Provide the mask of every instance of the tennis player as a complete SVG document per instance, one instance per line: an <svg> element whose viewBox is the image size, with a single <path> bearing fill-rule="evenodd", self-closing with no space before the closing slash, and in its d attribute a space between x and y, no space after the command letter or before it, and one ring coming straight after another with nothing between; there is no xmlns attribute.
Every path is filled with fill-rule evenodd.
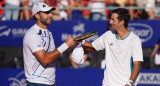
<svg viewBox="0 0 160 86"><path fill-rule="evenodd" d="M36 21L36 25L35 23L26 33L23 40L23 47L24 65L25 75L27 78L27 86L55 86L55 64L54 62L60 55L62 53L67 49L75 44L72 37L70 35L62 45L56 49L55 48L54 40L50 31L47 30L47 26L52 23L51 22L52 16L51 11L55 10L55 8L54 7L50 7L46 4L41 2L35 3L32 9L32 13Z"/></svg>
<svg viewBox="0 0 160 86"><path fill-rule="evenodd" d="M91 43L90 43L86 41L83 43L82 44L83 49L91 52L95 51L104 50L105 48L105 64L106 68L104 72L103 86L132 86L137 84L137 80L140 68L141 61L143 61L142 47L140 38L132 32L127 29L130 16L127 10L123 8L120 8L113 10L112 13L110 22L109 22L111 26L111 30L110 30L106 32L101 36L97 39ZM77 55L76 54L76 52L72 54L74 54L73 56ZM84 51L79 51L82 52ZM77 57L72 57L75 58Z"/></svg>

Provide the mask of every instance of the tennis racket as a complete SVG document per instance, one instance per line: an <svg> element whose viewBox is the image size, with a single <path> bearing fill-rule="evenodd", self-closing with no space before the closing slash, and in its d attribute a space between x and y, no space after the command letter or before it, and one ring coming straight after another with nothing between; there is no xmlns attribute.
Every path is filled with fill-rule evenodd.
<svg viewBox="0 0 160 86"><path fill-rule="evenodd" d="M75 41L79 42L92 36L97 34L99 32L95 31L91 31L93 32L89 32L79 36L75 38L74 37L74 41Z"/></svg>

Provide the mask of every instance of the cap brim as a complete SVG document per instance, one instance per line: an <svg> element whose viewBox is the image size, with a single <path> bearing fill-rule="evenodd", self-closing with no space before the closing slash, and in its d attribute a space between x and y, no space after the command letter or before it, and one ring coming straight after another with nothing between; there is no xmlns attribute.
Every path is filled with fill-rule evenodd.
<svg viewBox="0 0 160 86"><path fill-rule="evenodd" d="M56 8L54 7L48 7L47 9L40 11L39 11L35 13L42 12L46 12L56 10ZM34 12L34 14L33 17L35 14Z"/></svg>
<svg viewBox="0 0 160 86"><path fill-rule="evenodd" d="M45 12L52 11L56 9L55 7L50 7L49 9L42 11L38 11L41 12Z"/></svg>
<svg viewBox="0 0 160 86"><path fill-rule="evenodd" d="M51 7L51 8L45 11L42 12L51 11L52 11L56 9L55 7Z"/></svg>
<svg viewBox="0 0 160 86"><path fill-rule="evenodd" d="M49 10L57 10L55 9L57 8L53 7Z"/></svg>

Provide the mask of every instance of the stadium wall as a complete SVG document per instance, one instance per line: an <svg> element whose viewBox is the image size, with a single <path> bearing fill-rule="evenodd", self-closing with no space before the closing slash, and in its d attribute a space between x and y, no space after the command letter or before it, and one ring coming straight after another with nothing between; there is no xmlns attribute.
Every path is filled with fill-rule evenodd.
<svg viewBox="0 0 160 86"><path fill-rule="evenodd" d="M56 85L59 86L102 86L103 74L104 70L102 69L95 68L81 69L75 69L63 68L60 68L56 69ZM1 67L0 72L0 77L1 75L0 81L0 85L3 86L26 86L26 82L25 78L24 71L23 69L2 69ZM140 71L139 84L138 86L160 86L160 70L153 70L143 69Z"/></svg>

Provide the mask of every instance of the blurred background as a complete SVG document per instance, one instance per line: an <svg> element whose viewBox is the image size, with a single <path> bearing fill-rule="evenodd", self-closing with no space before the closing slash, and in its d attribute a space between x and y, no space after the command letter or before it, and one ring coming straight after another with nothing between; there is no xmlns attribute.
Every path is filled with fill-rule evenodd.
<svg viewBox="0 0 160 86"><path fill-rule="evenodd" d="M55 41L56 47L60 46L65 40L70 33L74 37L78 36L85 33L92 31L98 31L98 34L86 40L91 42L100 36L109 29L108 26L112 10L121 7L128 9L129 13L130 13L131 17L128 28L131 32L132 31L141 38L143 50L144 60L141 65L140 76L140 82L139 86L160 86L160 60L155 59L155 55L160 57L160 43L158 42L160 39L160 0L0 0L0 76L2 76L0 79L0 86L26 86L24 73L23 66L23 37L25 33L35 22L32 15L32 9L33 4L39 1L44 2L50 6L56 7L56 10L52 12L53 16L52 24L47 27L52 33L53 37ZM104 56L105 55L104 51L97 51L92 53L86 52L84 56L85 58L85 63L80 65L73 62L71 57L72 55L72 51L75 46L64 52L56 61L57 72L56 70L57 77L56 78L57 86L102 86L103 72L105 67ZM154 54L155 45L159 46L157 51Z"/></svg>

